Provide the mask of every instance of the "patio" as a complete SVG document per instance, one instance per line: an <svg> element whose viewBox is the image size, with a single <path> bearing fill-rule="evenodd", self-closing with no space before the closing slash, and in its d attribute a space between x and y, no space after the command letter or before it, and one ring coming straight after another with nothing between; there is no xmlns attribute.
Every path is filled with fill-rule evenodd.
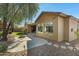
<svg viewBox="0 0 79 59"><path fill-rule="evenodd" d="M51 42L51 41L45 40L46 39L39 38L31 34L30 36L31 36L30 38L32 38L33 40L30 41L30 42L27 43L30 44L27 46L32 45L32 46L29 47L32 47L28 49L28 53L27 54L28 56L62 56L63 55L63 56L73 56L74 55L74 56L78 56L79 55L79 40L76 40L71 42L64 42L64 41L63 42L54 42L54 41ZM34 39L35 38L35 39Z"/></svg>

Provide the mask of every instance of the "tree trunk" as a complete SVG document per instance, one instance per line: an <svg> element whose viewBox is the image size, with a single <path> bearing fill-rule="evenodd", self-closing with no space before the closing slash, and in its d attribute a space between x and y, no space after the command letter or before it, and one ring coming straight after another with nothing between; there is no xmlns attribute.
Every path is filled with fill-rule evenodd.
<svg viewBox="0 0 79 59"><path fill-rule="evenodd" d="M11 23L10 21L8 26L7 23L7 18L4 17L3 24L3 32L2 41L7 41L8 37L7 39L7 35L8 35L11 24Z"/></svg>
<svg viewBox="0 0 79 59"><path fill-rule="evenodd" d="M7 33L6 29L7 25L6 17L4 17L3 22L3 30L2 41L7 41Z"/></svg>
<svg viewBox="0 0 79 59"><path fill-rule="evenodd" d="M15 31L14 30L14 24L15 23L11 22L11 32Z"/></svg>
<svg viewBox="0 0 79 59"><path fill-rule="evenodd" d="M27 30L26 26L27 28L27 20L25 19L24 27L25 27L23 32L24 32L25 35L27 31Z"/></svg>
<svg viewBox="0 0 79 59"><path fill-rule="evenodd" d="M6 11L5 11L4 11L3 24L3 30L2 37L2 41L7 41L7 36L8 32L6 31L7 25L7 18L6 17L8 13L8 3L7 3L3 5L4 7L3 6L4 10L6 9Z"/></svg>

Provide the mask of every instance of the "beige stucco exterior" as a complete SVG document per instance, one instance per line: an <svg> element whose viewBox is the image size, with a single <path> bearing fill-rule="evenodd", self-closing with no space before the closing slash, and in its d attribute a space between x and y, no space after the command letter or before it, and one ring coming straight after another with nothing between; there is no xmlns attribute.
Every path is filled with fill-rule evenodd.
<svg viewBox="0 0 79 59"><path fill-rule="evenodd" d="M41 37L42 37L53 40L57 40L58 38L57 34L58 36L58 21L57 16L56 16L49 14L50 15L43 14L40 18L36 23L36 29L37 29L36 34ZM37 28L40 24L41 25L43 26L43 30L44 28L44 24L49 23L47 22L52 22L54 27L52 28L54 29L53 33L51 33L45 32L45 29L43 32L39 32Z"/></svg>
<svg viewBox="0 0 79 59"><path fill-rule="evenodd" d="M59 16L58 17L58 41L62 41L64 38L64 29L63 31L64 27L64 18Z"/></svg>
<svg viewBox="0 0 79 59"><path fill-rule="evenodd" d="M64 41L71 41L78 38L76 36L75 33L77 31L78 23L77 19L73 17L68 16L63 14L59 15L59 12L58 14L56 13L52 13L46 12L48 13L43 13L37 18L36 23L36 35L38 36L52 40L59 41L57 42ZM53 27L53 33L51 32L46 32L45 24L47 23L52 23ZM43 31L41 32L38 31L38 26L41 26L39 25L43 26ZM73 29L73 31L70 30Z"/></svg>
<svg viewBox="0 0 79 59"><path fill-rule="evenodd" d="M77 35L76 37L75 33L77 31L77 27L78 23L77 20L76 22L72 16L69 20L69 41L71 41L77 39ZM72 33L71 30L71 29L73 29Z"/></svg>

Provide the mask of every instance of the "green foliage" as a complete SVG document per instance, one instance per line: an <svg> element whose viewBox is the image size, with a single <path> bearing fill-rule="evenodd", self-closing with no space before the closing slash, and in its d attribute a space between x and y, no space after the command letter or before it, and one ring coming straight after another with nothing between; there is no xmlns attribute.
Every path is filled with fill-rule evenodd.
<svg viewBox="0 0 79 59"><path fill-rule="evenodd" d="M29 3L18 3L20 4L14 3L10 3L12 4L7 3L5 4L0 4L0 19L2 17L6 17L8 21L12 20L10 21L17 23L27 19L31 20L32 17L35 16L35 15L37 12L39 8L39 4Z"/></svg>
<svg viewBox="0 0 79 59"><path fill-rule="evenodd" d="M21 32L17 32L16 35L20 35L24 33Z"/></svg>
<svg viewBox="0 0 79 59"><path fill-rule="evenodd" d="M22 32L14 32L11 34L15 37L24 38L26 36L22 34L24 33Z"/></svg>
<svg viewBox="0 0 79 59"><path fill-rule="evenodd" d="M20 32L12 32L12 34L14 37L18 37L24 33Z"/></svg>
<svg viewBox="0 0 79 59"><path fill-rule="evenodd" d="M5 52L7 49L8 45L4 42L0 42L0 52Z"/></svg>
<svg viewBox="0 0 79 59"><path fill-rule="evenodd" d="M14 26L13 25L18 23L22 23L22 21L26 20L30 21L28 20L32 20L32 19L36 14L37 13L39 8L39 4L33 3L7 3L3 4L0 4L0 17L3 22L3 34L4 34L6 35L3 35L3 40L5 40L5 38L6 38L8 34L5 33L8 33L9 31L9 30L13 29ZM15 34L14 32L14 36L17 36ZM26 22L25 21L25 23L26 23Z"/></svg>

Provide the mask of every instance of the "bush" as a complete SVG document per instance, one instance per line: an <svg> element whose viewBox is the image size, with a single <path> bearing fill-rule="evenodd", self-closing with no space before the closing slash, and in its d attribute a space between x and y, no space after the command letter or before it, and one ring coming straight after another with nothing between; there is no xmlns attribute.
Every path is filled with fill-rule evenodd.
<svg viewBox="0 0 79 59"><path fill-rule="evenodd" d="M6 42L0 42L0 52L5 52L6 51L8 46Z"/></svg>

